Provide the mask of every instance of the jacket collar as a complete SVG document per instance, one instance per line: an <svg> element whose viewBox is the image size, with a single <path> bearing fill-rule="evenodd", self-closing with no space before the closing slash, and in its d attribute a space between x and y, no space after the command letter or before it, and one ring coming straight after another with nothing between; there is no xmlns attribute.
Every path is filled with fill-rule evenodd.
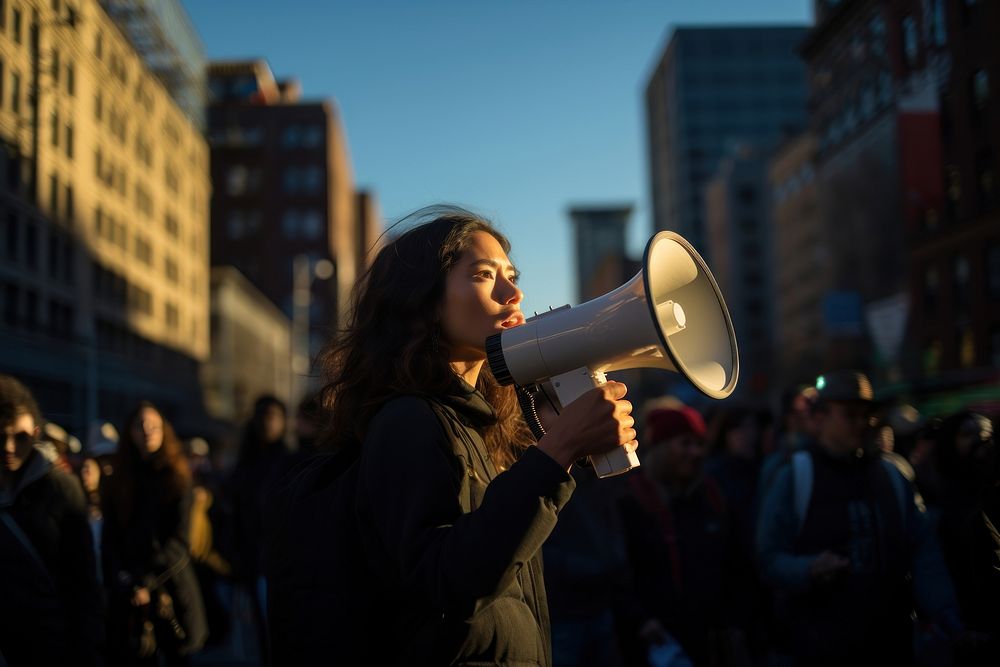
<svg viewBox="0 0 1000 667"><path fill-rule="evenodd" d="M497 417L493 409L480 392L459 377L452 390L446 395L437 397L440 402L454 409L456 413L467 420L476 427L490 426L497 423Z"/></svg>
<svg viewBox="0 0 1000 667"><path fill-rule="evenodd" d="M48 474L52 467L52 463L39 449L35 448L30 453L23 467L13 475L15 484L10 488L0 489L0 507L7 507L13 504L20 493L31 484Z"/></svg>

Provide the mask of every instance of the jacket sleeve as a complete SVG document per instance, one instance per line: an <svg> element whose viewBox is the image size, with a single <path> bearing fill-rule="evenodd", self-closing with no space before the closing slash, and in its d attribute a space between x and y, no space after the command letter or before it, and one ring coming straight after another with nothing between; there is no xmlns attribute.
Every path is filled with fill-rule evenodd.
<svg viewBox="0 0 1000 667"><path fill-rule="evenodd" d="M790 465L785 465L775 473L770 487L765 491L761 504L756 533L757 553L761 576L764 582L786 593L799 593L807 591L811 583L809 572L813 556L795 554L793 548L799 530L794 511L792 470Z"/></svg>
<svg viewBox="0 0 1000 667"><path fill-rule="evenodd" d="M951 579L931 523L911 483L900 476L906 488L905 523L910 557L910 567L915 605L918 611L953 635L962 631L963 627ZM890 473L899 474L896 470Z"/></svg>
<svg viewBox="0 0 1000 667"><path fill-rule="evenodd" d="M98 580L96 558L83 491L77 479L61 473L56 473L55 478L64 498L65 506L60 521L60 536L59 557L68 597L67 601L72 615L70 628L73 635L71 639L76 647L81 665L96 665L98 660L98 648L103 644L104 632L104 593Z"/></svg>
<svg viewBox="0 0 1000 667"><path fill-rule="evenodd" d="M426 402L413 396L391 400L373 420L361 451L358 485L358 509L362 532L383 553L404 587L415 591L442 612L466 618L510 585L519 570L537 553L555 525L558 513L571 496L575 484L571 476L547 455L531 446L511 468L497 476L488 486L479 508L464 515L458 500L461 470L438 419Z"/></svg>
<svg viewBox="0 0 1000 667"><path fill-rule="evenodd" d="M145 578L149 582L158 577L172 568L178 567L181 563L190 558L190 520L193 497L192 487L188 484L179 497L169 501L172 505L169 509L169 525L164 527L158 548L153 553Z"/></svg>

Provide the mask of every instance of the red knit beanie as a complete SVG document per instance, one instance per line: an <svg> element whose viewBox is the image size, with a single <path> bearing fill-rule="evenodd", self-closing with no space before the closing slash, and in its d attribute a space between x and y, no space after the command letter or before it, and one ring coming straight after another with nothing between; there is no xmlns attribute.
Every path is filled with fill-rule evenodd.
<svg viewBox="0 0 1000 667"><path fill-rule="evenodd" d="M693 408L685 406L681 408L658 408L650 411L646 418L646 430L644 437L649 444L660 442L682 434L690 433L701 439L706 437L706 425L701 415Z"/></svg>

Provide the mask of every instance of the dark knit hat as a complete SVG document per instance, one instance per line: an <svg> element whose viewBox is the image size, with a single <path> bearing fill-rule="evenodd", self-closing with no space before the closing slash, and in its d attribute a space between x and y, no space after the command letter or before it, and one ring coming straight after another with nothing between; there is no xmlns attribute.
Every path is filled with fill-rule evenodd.
<svg viewBox="0 0 1000 667"><path fill-rule="evenodd" d="M660 442L679 435L690 433L701 439L705 439L707 429L703 418L696 410L687 406L679 408L658 408L650 411L646 418L646 431L643 437L650 443Z"/></svg>

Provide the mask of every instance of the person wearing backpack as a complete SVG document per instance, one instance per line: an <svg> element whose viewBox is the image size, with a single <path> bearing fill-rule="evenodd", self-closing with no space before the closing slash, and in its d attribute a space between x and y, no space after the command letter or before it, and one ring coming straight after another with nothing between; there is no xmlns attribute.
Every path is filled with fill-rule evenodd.
<svg viewBox="0 0 1000 667"><path fill-rule="evenodd" d="M869 437L873 423L873 390L866 375L852 371L839 371L823 375L817 382L817 441L793 456L777 473L761 504L757 535L758 562L764 582L774 589L777 606L776 616L788 643L785 648L800 665L842 665L855 660L868 664L906 665L914 663L912 613L915 608L921 620L934 622L956 640L964 633L951 583L935 538L911 486L894 465L884 459Z"/></svg>
<svg viewBox="0 0 1000 667"><path fill-rule="evenodd" d="M613 382L584 394L549 425L547 434L533 445L512 387L501 387L485 364L487 336L523 323L518 275L508 256L509 242L485 219L457 207L435 207L418 212L420 223L385 245L356 287L349 324L320 357L328 379L322 402L330 408L326 445L337 454L292 472L276 525L275 550L266 556L273 664L346 665L551 665L550 632L540 550L575 488L568 469L583 456L638 446L624 384ZM298 564L309 564L318 551L325 555L326 571L304 573Z"/></svg>

